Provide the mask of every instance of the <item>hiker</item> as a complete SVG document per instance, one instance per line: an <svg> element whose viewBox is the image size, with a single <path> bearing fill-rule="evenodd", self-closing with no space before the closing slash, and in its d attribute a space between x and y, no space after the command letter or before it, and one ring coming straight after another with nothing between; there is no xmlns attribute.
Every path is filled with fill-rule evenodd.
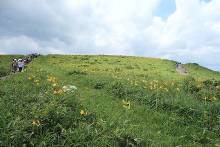
<svg viewBox="0 0 220 147"><path fill-rule="evenodd" d="M19 59L18 62L18 66L19 72L22 72L24 68L24 61L21 59Z"/></svg>
<svg viewBox="0 0 220 147"><path fill-rule="evenodd" d="M17 59L13 59L12 64L12 72L15 73L16 72L18 68L18 64Z"/></svg>
<svg viewBox="0 0 220 147"><path fill-rule="evenodd" d="M179 63L177 61L176 66L176 68L179 68Z"/></svg>
<svg viewBox="0 0 220 147"><path fill-rule="evenodd" d="M28 57L27 59L27 63L30 63L31 61L31 57Z"/></svg>

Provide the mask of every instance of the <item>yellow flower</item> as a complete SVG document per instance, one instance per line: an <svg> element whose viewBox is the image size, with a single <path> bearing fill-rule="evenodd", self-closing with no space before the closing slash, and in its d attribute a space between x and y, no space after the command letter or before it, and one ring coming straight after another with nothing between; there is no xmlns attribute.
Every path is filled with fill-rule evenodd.
<svg viewBox="0 0 220 147"><path fill-rule="evenodd" d="M48 78L47 81L50 82L53 80L50 78Z"/></svg>
<svg viewBox="0 0 220 147"><path fill-rule="evenodd" d="M54 89L54 94L61 95L64 91L61 89L56 89L55 91Z"/></svg>
<svg viewBox="0 0 220 147"><path fill-rule="evenodd" d="M38 80L34 80L35 83L38 83L40 81Z"/></svg>
<svg viewBox="0 0 220 147"><path fill-rule="evenodd" d="M40 126L41 124L39 120L32 120L32 125L35 126Z"/></svg>
<svg viewBox="0 0 220 147"><path fill-rule="evenodd" d="M131 104L130 101L128 101L122 100L123 107L127 109L130 109Z"/></svg>
<svg viewBox="0 0 220 147"><path fill-rule="evenodd" d="M180 89L178 88L175 89L178 91L180 91Z"/></svg>
<svg viewBox="0 0 220 147"><path fill-rule="evenodd" d="M215 101L218 99L215 97L215 96L211 99Z"/></svg>
<svg viewBox="0 0 220 147"><path fill-rule="evenodd" d="M167 88L163 89L167 92L169 91Z"/></svg>
<svg viewBox="0 0 220 147"><path fill-rule="evenodd" d="M202 87L202 84L198 84L197 87L200 88Z"/></svg>
<svg viewBox="0 0 220 147"><path fill-rule="evenodd" d="M56 87L58 85L55 83L51 86Z"/></svg>
<svg viewBox="0 0 220 147"><path fill-rule="evenodd" d="M52 83L56 83L57 80L56 77L48 76L48 77L47 81Z"/></svg>
<svg viewBox="0 0 220 147"><path fill-rule="evenodd" d="M32 77L28 77L28 80L32 80Z"/></svg>
<svg viewBox="0 0 220 147"><path fill-rule="evenodd" d="M88 114L86 111L82 110L80 111L80 115L84 116Z"/></svg>

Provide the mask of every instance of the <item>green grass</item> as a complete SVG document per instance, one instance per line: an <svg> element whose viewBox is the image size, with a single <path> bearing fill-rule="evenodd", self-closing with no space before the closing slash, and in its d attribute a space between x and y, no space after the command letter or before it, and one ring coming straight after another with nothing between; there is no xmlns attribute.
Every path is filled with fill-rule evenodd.
<svg viewBox="0 0 220 147"><path fill-rule="evenodd" d="M47 56L42 56L31 63L25 72L12 75L8 79L0 80L0 123L0 146L81 146L156 146L220 146L220 122L219 118L220 114L220 80L220 74L194 64L187 64L186 67L190 74L186 76L178 74L175 69L175 62L173 61L150 58L145 58L118 56L72 56L51 55ZM73 85L77 87L77 90L67 93L62 92L58 95L53 91L57 91L66 85ZM1 61L0 65L6 68L9 63L11 56L1 56ZM123 107L123 100L131 102L130 109ZM48 81L48 77L56 77L55 85ZM88 114L79 114L83 111Z"/></svg>

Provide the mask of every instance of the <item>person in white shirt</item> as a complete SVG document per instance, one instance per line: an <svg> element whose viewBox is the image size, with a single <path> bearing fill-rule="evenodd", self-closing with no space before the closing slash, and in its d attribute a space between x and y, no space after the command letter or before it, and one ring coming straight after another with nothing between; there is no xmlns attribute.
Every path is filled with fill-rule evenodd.
<svg viewBox="0 0 220 147"><path fill-rule="evenodd" d="M24 68L24 61L21 59L19 59L18 62L18 66L19 72L22 72Z"/></svg>

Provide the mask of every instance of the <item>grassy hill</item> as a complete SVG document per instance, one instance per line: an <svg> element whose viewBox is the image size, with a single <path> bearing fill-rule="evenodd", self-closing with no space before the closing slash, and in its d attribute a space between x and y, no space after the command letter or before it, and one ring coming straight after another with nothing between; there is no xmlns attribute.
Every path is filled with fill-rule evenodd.
<svg viewBox="0 0 220 147"><path fill-rule="evenodd" d="M220 146L220 74L194 64L186 64L185 66L189 73L187 76L180 75L176 70L176 61L171 61L152 58L148 58L117 56L73 56L50 55L39 57L29 64L25 72L15 74L4 80L0 80L0 146L98 146L164 146ZM10 60L11 56L0 56L0 67L4 67L4 71L9 71Z"/></svg>

